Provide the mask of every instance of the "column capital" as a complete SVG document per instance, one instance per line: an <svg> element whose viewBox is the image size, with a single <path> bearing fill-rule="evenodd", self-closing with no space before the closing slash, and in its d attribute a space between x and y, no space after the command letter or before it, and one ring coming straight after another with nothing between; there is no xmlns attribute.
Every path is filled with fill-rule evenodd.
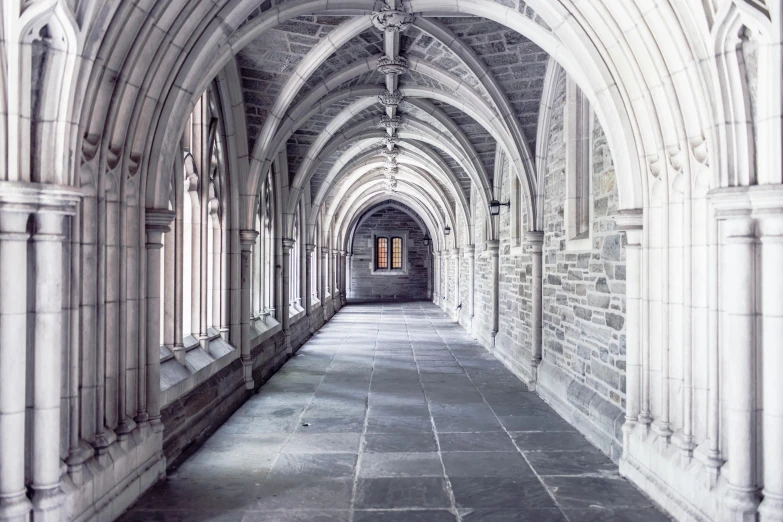
<svg viewBox="0 0 783 522"><path fill-rule="evenodd" d="M533 245L542 245L544 240L544 231L527 231L524 235L524 239L526 243Z"/></svg>
<svg viewBox="0 0 783 522"><path fill-rule="evenodd" d="M158 232L165 233L170 231L170 224L176 216L176 212L172 210L152 208L145 208L145 227L148 232Z"/></svg>
<svg viewBox="0 0 783 522"><path fill-rule="evenodd" d="M39 242L44 241L64 241L66 236L63 230L63 222L65 215L60 213L43 212L34 214L35 230L33 237L33 241Z"/></svg>
<svg viewBox="0 0 783 522"><path fill-rule="evenodd" d="M345 250L339 250L339 254L342 256L344 256L346 252Z"/></svg>
<svg viewBox="0 0 783 522"><path fill-rule="evenodd" d="M475 253L475 245L471 244L467 245L462 246L462 252L464 256L464 257L468 258L472 257Z"/></svg>
<svg viewBox="0 0 783 522"><path fill-rule="evenodd" d="M313 253L315 251L316 247L316 245L308 243L308 244L305 245L306 253L309 254Z"/></svg>
<svg viewBox="0 0 783 522"><path fill-rule="evenodd" d="M257 231L250 229L246 229L244 230L240 230L239 233L240 244L245 245L252 245L255 243L256 239L259 235Z"/></svg>
<svg viewBox="0 0 783 522"><path fill-rule="evenodd" d="M706 194L717 219L726 220L747 217L759 217L777 214L783 214L783 185L779 184L772 185L758 185L742 187L729 187L714 189Z"/></svg>
<svg viewBox="0 0 783 522"><path fill-rule="evenodd" d="M162 235L170 231L170 225L176 214L173 210L148 208L145 211L146 246L147 249L157 249L162 248Z"/></svg>
<svg viewBox="0 0 783 522"><path fill-rule="evenodd" d="M628 245L635 246L641 246L643 227L643 209L623 209L612 216L619 230L625 232Z"/></svg>
<svg viewBox="0 0 783 522"><path fill-rule="evenodd" d="M84 195L83 191L75 187L49 184L18 182L0 181L0 211L7 210L18 212L54 212L69 215L75 214L77 205Z"/></svg>
<svg viewBox="0 0 783 522"><path fill-rule="evenodd" d="M285 252L289 251L295 246L296 242L296 240L289 238L283 238L282 241L282 245Z"/></svg>
<svg viewBox="0 0 783 522"><path fill-rule="evenodd" d="M486 247L492 256L496 256L500 253L499 252L500 241L496 239L486 240Z"/></svg>
<svg viewBox="0 0 783 522"><path fill-rule="evenodd" d="M327 247L322 247L321 250L322 256L327 257L328 257L329 253L329 248Z"/></svg>

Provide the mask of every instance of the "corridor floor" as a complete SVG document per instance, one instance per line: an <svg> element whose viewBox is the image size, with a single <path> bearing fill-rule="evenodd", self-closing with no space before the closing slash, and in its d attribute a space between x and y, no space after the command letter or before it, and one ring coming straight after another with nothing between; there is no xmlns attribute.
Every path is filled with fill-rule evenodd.
<svg viewBox="0 0 783 522"><path fill-rule="evenodd" d="M122 521L319 522L443 522L668 521L645 497L618 475L616 466L568 424L439 309L430 303L352 305L344 308L214 434L197 453L144 496L124 517Z"/></svg>

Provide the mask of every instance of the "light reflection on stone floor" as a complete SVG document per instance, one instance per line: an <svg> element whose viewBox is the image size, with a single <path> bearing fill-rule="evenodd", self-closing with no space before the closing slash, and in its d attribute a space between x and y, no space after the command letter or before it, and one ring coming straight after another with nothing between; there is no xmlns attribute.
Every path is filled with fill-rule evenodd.
<svg viewBox="0 0 783 522"><path fill-rule="evenodd" d="M145 495L120 519L125 522L147 521L282 522L442 522L668 521L642 494L618 475L616 466L586 440L432 303L346 306L212 436L188 461Z"/></svg>

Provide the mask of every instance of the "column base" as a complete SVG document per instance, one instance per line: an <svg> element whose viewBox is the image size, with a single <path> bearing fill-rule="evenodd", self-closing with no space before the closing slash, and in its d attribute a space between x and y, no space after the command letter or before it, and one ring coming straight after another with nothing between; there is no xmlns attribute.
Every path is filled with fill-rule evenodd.
<svg viewBox="0 0 783 522"><path fill-rule="evenodd" d="M252 358L248 355L243 355L242 358L243 371L243 375L245 383L245 388L248 390L254 390L254 382L252 374Z"/></svg>
<svg viewBox="0 0 783 522"><path fill-rule="evenodd" d="M723 499L723 503L724 509L720 518L721 522L756 522L756 515L759 505L759 491L755 489L751 490L746 490L735 488L730 485Z"/></svg>
<svg viewBox="0 0 783 522"><path fill-rule="evenodd" d="M12 496L6 497L0 497L0 521L5 522L28 522L30 519L30 512L33 506L24 491Z"/></svg>
<svg viewBox="0 0 783 522"><path fill-rule="evenodd" d="M62 493L59 484L58 485L42 489L34 489L33 498L33 518L35 522L60 522L60 507L64 498Z"/></svg>
<svg viewBox="0 0 783 522"><path fill-rule="evenodd" d="M759 518L760 522L777 522L783 520L783 496L775 495L765 492L763 501L761 503L759 509Z"/></svg>
<svg viewBox="0 0 783 522"><path fill-rule="evenodd" d="M164 425L160 416L156 416L158 417L151 417L150 420L150 425L152 429L152 431L156 433L160 433L164 431Z"/></svg>

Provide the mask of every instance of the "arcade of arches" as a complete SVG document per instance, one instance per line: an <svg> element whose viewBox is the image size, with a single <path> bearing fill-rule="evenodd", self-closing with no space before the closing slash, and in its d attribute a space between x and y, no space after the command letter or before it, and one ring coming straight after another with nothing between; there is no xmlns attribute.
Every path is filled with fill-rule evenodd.
<svg viewBox="0 0 783 522"><path fill-rule="evenodd" d="M684 521L783 521L783 176L781 96L783 11L778 0L18 0L3 0L0 11L0 521L109 520L119 517L246 403L273 393L273 379L300 347L343 331L363 335L345 320L381 301L400 305L414 353L416 313L442 331L441 313L480 349L469 356L517 378L519 400L545 403L614 463L615 480L628 480L671 517ZM446 512L456 520L470 520L456 495ZM385 330L381 322L374 339L376 368ZM462 372L472 373L454 346L448 345Z"/></svg>

